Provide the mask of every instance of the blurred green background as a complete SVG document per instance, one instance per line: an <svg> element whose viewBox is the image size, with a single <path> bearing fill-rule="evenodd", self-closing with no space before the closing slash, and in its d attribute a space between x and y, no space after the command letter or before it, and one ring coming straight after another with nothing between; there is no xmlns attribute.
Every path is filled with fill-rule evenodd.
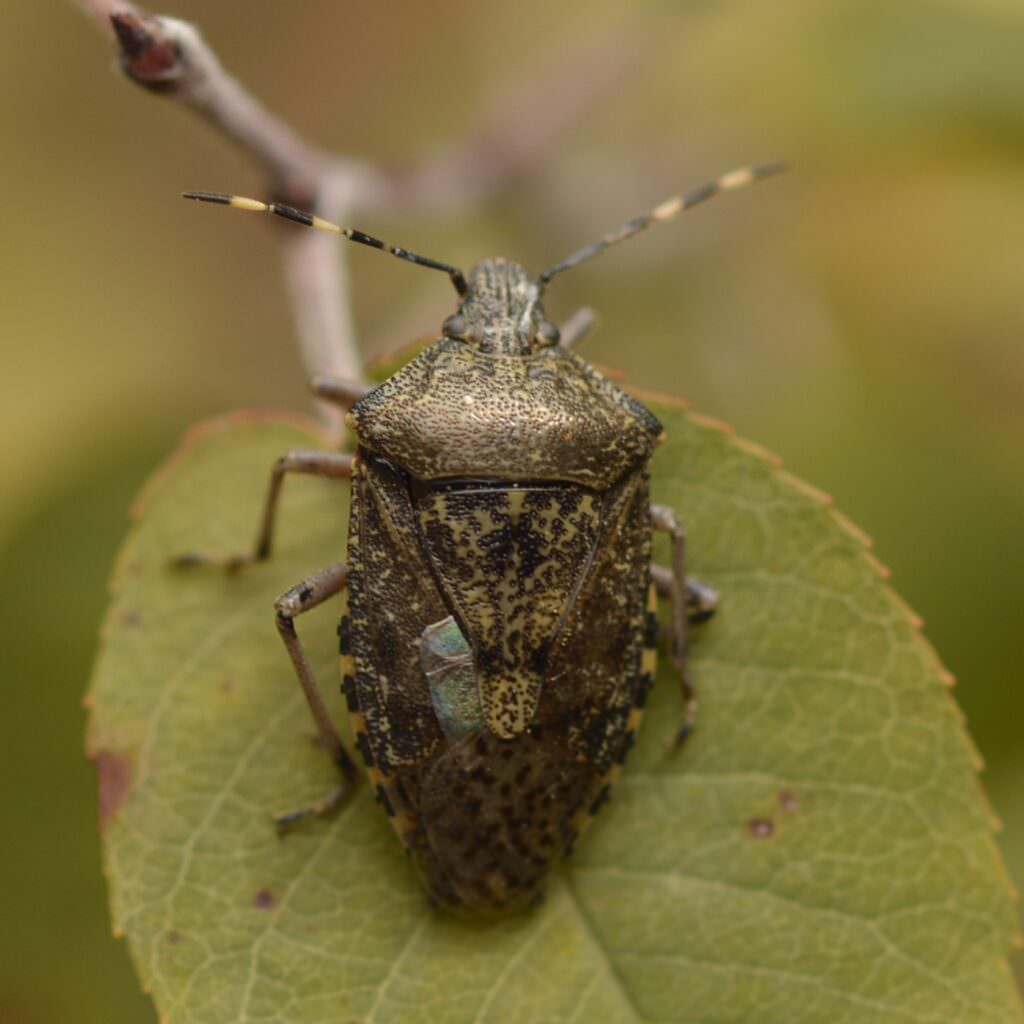
<svg viewBox="0 0 1024 1024"><path fill-rule="evenodd" d="M958 682L955 692L987 765L983 781L1006 827L1000 838L1018 885L1024 880L1024 689L1016 677L1024 585L1024 10L1018 0L781 0L777 3L519 1L516 5L308 0L301 4L176 0L167 12L198 21L228 67L312 141L391 165L409 164L468 131L493 103L586 38L639 46L643 55L624 83L559 138L535 167L482 209L458 215L354 217L360 228L461 266L503 253L539 270L676 190L748 161L790 157L794 173L696 212L558 280L548 307L559 318L586 301L598 305L602 325L583 348L589 359L625 368L635 384L676 393L782 455L789 469L825 490L867 531ZM183 187L266 194L261 174L193 117L125 83L114 70L111 46L70 3L8 4L0 49L5 211L0 428L4 475L0 521L5 699L0 750L6 820L0 865L7 892L0 930L0 1021L155 1021L134 981L124 946L110 937L95 825L94 772L82 755L82 695L94 655L109 571L133 493L194 420L241 406L309 407L276 258L273 224L182 204ZM360 330L368 351L432 331L451 307L450 289L436 277L359 250L349 254Z"/></svg>

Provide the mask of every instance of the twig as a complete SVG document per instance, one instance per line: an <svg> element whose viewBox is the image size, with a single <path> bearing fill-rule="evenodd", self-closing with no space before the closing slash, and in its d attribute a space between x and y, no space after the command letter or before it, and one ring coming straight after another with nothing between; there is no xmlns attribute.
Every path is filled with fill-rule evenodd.
<svg viewBox="0 0 1024 1024"><path fill-rule="evenodd" d="M113 38L115 34L111 20L111 15L137 13L137 8L127 0L75 0L78 6L87 14L92 16L100 29Z"/></svg>
<svg viewBox="0 0 1024 1024"><path fill-rule="evenodd" d="M109 17L117 38L121 68L128 77L144 88L180 102L202 116L265 167L282 199L294 204L304 202L306 206L315 203L320 182L326 171L324 155L306 144L284 121L268 112L225 70L198 31L189 23L168 17L148 15L137 10L112 12Z"/></svg>
<svg viewBox="0 0 1024 1024"><path fill-rule="evenodd" d="M116 39L121 67L128 78L149 91L189 107L251 155L269 173L271 197L346 224L353 209L411 206L450 210L481 202L515 175L523 172L583 110L622 79L638 58L638 51L618 40L588 46L558 63L554 72L539 79L499 105L472 136L403 174L387 173L367 163L326 153L308 144L282 120L266 110L223 67L194 26L174 18L152 15L126 0L77 0L78 6ZM335 239L312 232L294 232L284 246L283 267L304 362L309 372L358 379L361 365L355 341L344 263L347 254Z"/></svg>

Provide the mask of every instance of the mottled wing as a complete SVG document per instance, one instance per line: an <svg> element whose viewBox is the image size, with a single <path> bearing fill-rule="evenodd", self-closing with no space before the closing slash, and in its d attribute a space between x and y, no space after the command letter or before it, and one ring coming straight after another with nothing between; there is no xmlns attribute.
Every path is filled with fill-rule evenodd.
<svg viewBox="0 0 1024 1024"><path fill-rule="evenodd" d="M388 777L399 767L419 764L437 753L444 743L444 735L436 717L421 662L419 643L425 627L450 615L438 594L430 568L424 559L404 477L382 460L358 458L353 477L353 497L349 537L348 616L342 627L343 656L350 659L345 688L350 694L350 709L357 714L356 727L365 731L365 738L356 738L368 765Z"/></svg>
<svg viewBox="0 0 1024 1024"><path fill-rule="evenodd" d="M583 486L566 483L515 485L465 481L416 486L416 508L424 548L443 595L474 650L479 691L488 728L496 736L509 740L525 732L532 722L545 681L552 647L586 580L601 533L604 497Z"/></svg>
<svg viewBox="0 0 1024 1024"><path fill-rule="evenodd" d="M593 766L600 775L624 759L640 716L633 711L641 706L654 677L657 622L654 608L649 606L651 538L647 477L639 475L627 477L604 496L601 536L586 578L571 608L549 660L544 696L538 711L538 722L567 720L568 742L575 755Z"/></svg>

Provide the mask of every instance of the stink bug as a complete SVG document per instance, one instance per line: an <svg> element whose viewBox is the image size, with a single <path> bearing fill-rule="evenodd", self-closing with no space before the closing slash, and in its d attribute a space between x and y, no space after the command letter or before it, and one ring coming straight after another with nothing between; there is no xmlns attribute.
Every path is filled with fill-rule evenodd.
<svg viewBox="0 0 1024 1024"><path fill-rule="evenodd" d="M552 278L608 247L715 195L782 169L775 165L734 171L689 194L670 199L533 278L518 264L501 258L482 261L468 273L283 205L211 193L186 193L189 198L272 214L302 225L335 233L448 274L460 298L457 310L442 326L440 338L375 389L326 378L314 381L315 394L345 407L358 444L355 454L291 451L274 465L257 543L249 555L220 560L232 568L269 557L281 481L290 472L352 480L347 560L299 582L276 601L277 625L324 743L340 768L342 785L320 805L278 818L279 827L340 805L357 782L357 769L328 714L294 625L295 617L341 592L345 605L339 628L344 693L369 780L437 905L462 913L508 913L539 901L546 876L603 803L633 742L656 665L657 594L671 600L672 655L685 706L678 742L691 730L697 705L685 665L687 624L712 613L717 595L685 576L685 540L673 511L649 504L650 459L663 434L652 413L571 351L589 320L578 315L562 333L546 318L540 298ZM671 540L671 567L651 566L652 530L665 531ZM192 554L179 562L212 561Z"/></svg>

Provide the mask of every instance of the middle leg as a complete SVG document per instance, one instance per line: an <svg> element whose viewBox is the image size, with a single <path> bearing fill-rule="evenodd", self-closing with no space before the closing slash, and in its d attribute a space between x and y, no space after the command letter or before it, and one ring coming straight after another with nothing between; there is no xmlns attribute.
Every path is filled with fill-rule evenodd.
<svg viewBox="0 0 1024 1024"><path fill-rule="evenodd" d="M698 705L697 693L690 679L687 661L688 624L705 621L713 615L718 601L718 593L704 583L686 578L686 550L685 535L673 511L666 506L650 505L651 528L669 534L671 565L667 568L652 565L652 578L660 595L670 599L672 610L672 660L678 676L684 705L684 717L675 739L676 747L680 746L692 731L696 720Z"/></svg>

